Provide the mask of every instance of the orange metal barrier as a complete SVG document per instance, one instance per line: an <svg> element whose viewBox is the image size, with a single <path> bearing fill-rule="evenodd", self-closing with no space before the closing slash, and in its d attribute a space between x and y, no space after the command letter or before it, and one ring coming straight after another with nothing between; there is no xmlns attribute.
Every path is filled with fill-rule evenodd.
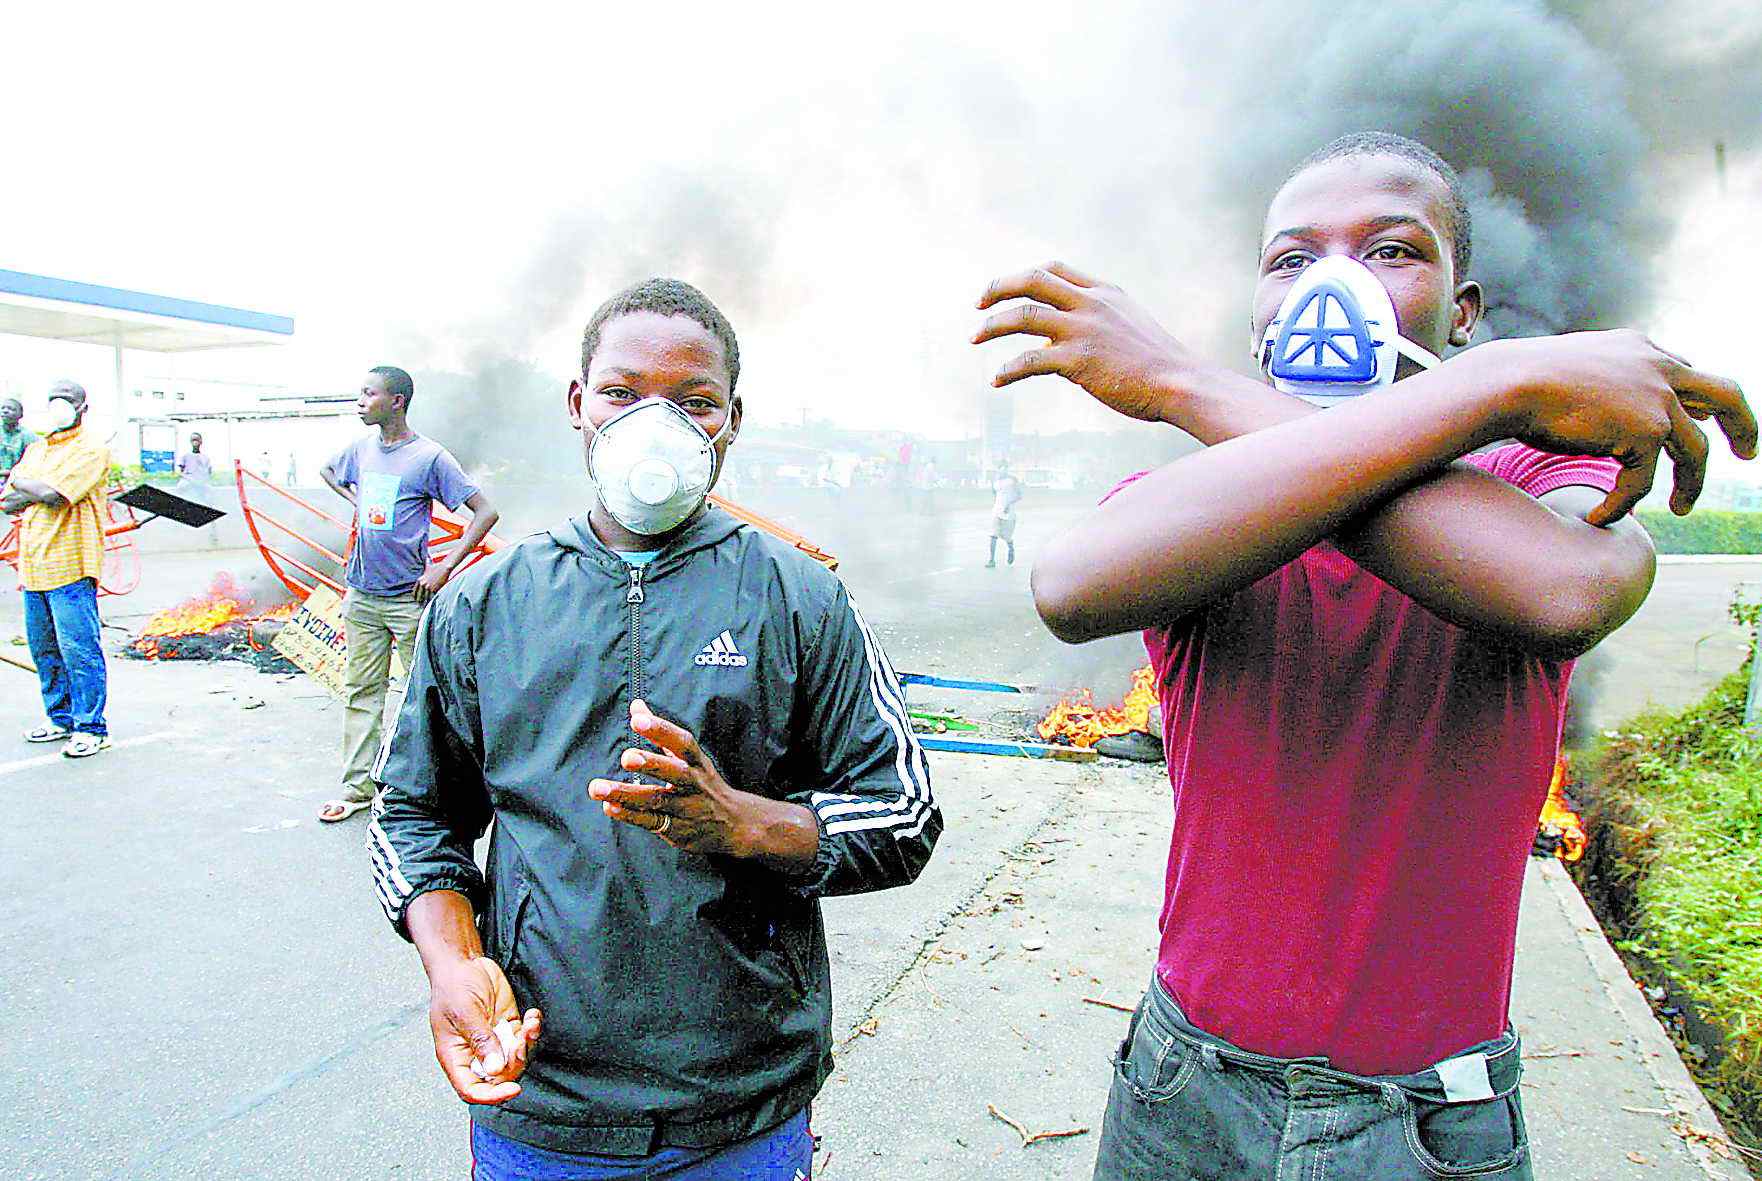
<svg viewBox="0 0 1762 1181"><path fill-rule="evenodd" d="M295 597L303 601L320 583L340 595L346 593L341 574L355 541L354 523L342 519L235 462L235 478L242 514L249 533L270 569ZM346 538L340 553L270 513L251 500L252 488L278 497L334 526ZM466 522L437 503L433 511L433 533L430 539L430 562L444 558L462 537ZM491 533L459 565L461 571L507 543ZM311 551L304 558L289 552L286 537ZM277 530L273 543L265 538L265 524ZM328 572L313 564L321 559L336 567Z"/></svg>
<svg viewBox="0 0 1762 1181"><path fill-rule="evenodd" d="M723 498L712 494L707 499L739 520L783 540L822 564L832 571L836 571L839 563L835 556L822 550L804 537L771 520Z"/></svg>
<svg viewBox="0 0 1762 1181"><path fill-rule="evenodd" d="M353 525L235 462L235 478L242 513L249 533L270 569L296 597L303 601L316 585L324 585L340 595L345 593L341 572L356 538ZM267 512L251 499L253 488L260 494L267 492L328 523L347 538L340 553L309 536L287 522ZM780 524L714 494L707 499L741 521L781 539L832 570L837 570L838 559ZM430 562L444 558L461 539L467 522L438 503L434 505L430 552ZM464 559L458 570L464 570L507 543L492 533ZM304 558L289 552L286 537L311 551ZM328 571L314 565L321 559L335 568ZM279 531L266 540L264 525Z"/></svg>

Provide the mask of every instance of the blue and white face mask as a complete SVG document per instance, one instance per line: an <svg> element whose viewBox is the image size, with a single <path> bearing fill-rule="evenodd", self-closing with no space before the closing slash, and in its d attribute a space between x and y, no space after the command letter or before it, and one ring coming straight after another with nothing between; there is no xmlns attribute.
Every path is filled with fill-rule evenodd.
<svg viewBox="0 0 1762 1181"><path fill-rule="evenodd" d="M1376 276L1360 262L1345 255L1330 255L1309 264L1297 278L1257 346L1257 361L1277 389L1319 406L1337 405L1346 399L1389 386L1394 380L1399 356L1405 355L1427 369L1442 363L1436 355L1400 335L1391 298Z"/></svg>

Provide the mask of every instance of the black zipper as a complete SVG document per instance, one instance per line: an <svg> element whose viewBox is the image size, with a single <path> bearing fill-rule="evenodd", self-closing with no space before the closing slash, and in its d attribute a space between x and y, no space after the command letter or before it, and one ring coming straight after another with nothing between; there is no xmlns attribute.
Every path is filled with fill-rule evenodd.
<svg viewBox="0 0 1762 1181"><path fill-rule="evenodd" d="M643 566L632 564L629 568L630 580L626 598L628 608L631 639L630 678L632 699L644 699L641 635L641 607L645 600L643 585Z"/></svg>

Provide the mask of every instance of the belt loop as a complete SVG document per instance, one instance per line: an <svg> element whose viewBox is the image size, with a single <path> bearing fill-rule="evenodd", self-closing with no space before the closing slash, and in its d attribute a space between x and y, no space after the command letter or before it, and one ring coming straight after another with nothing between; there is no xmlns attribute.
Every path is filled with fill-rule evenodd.
<svg viewBox="0 0 1762 1181"><path fill-rule="evenodd" d="M1380 1083L1379 1088L1381 1103L1391 1114L1397 1114L1403 1111L1406 1105L1405 1097L1396 1085L1389 1083Z"/></svg>
<svg viewBox="0 0 1762 1181"><path fill-rule="evenodd" d="M1221 1071L1223 1064L1223 1060L1218 1048L1214 1045L1208 1043L1201 1046L1201 1056L1206 1067L1213 1071Z"/></svg>

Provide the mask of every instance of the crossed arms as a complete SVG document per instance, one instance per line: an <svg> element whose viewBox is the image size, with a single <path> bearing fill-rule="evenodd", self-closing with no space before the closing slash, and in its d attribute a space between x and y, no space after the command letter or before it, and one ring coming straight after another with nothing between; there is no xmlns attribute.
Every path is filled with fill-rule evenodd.
<svg viewBox="0 0 1762 1181"><path fill-rule="evenodd" d="M1070 643L1170 623L1261 578L1324 538L1442 618L1538 655L1565 659L1587 650L1634 613L1650 586L1654 562L1650 540L1625 514L1650 490L1659 449L1671 455L1675 480L1672 509L1687 513L1700 491L1709 444L1693 420L1715 417L1739 456L1755 454L1757 426L1736 384L1694 369L1634 332L1611 332L1492 342L1401 382L1394 391L1323 412L1191 354L1117 290L1059 264L994 282L979 306L1028 298L986 320L975 341L1027 333L1050 341L1006 364L995 381L1000 386L1037 373L1061 373L1122 414L1181 427L1210 446L1150 473L1113 497L1036 564L1033 581L1037 607L1052 632ZM1510 437L1555 454L1611 456L1623 464L1613 493L1571 486L1537 500L1458 460L1482 446Z"/></svg>

